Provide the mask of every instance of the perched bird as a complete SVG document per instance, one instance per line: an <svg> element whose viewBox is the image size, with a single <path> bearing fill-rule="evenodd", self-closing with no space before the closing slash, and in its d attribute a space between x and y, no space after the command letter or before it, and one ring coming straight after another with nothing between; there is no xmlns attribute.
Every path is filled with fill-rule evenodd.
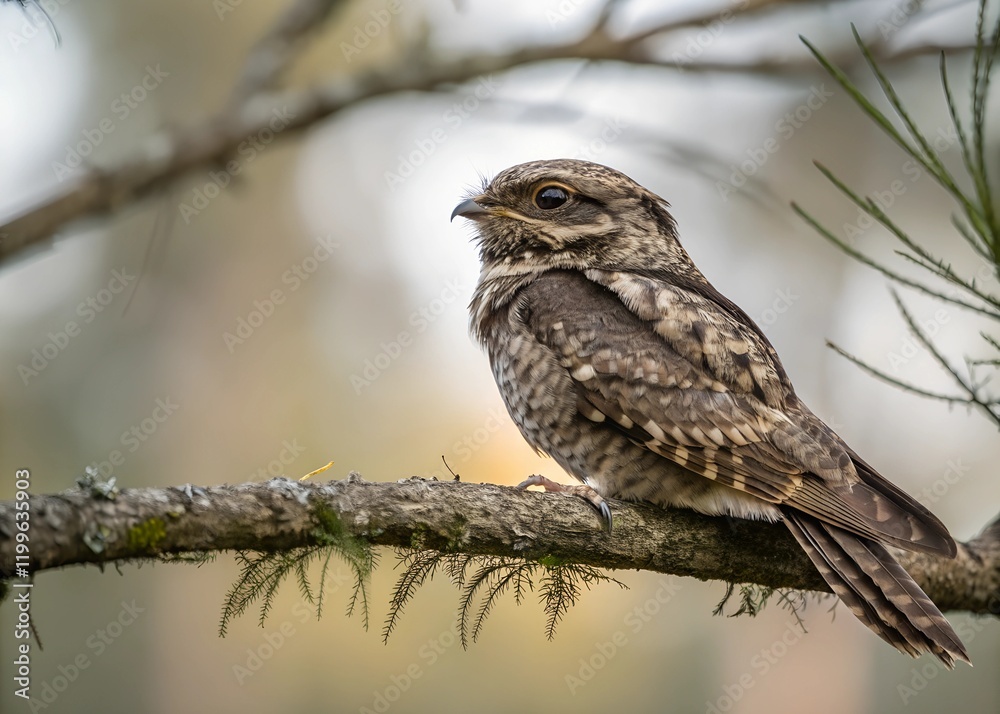
<svg viewBox="0 0 1000 714"><path fill-rule="evenodd" d="M457 205L452 215L476 221L482 270L470 307L472 333L484 345L508 412L532 447L551 456L584 486L562 487L540 476L525 481L586 496L611 521L605 498L639 500L716 515L784 522L832 589L862 622L891 645L914 657L930 651L949 667L969 657L961 641L936 606L888 552L884 545L954 557L957 545L941 522L929 511L877 473L799 399L772 345L749 316L710 284L679 243L677 226L664 200L612 168L579 160L534 161L503 170L482 192Z"/></svg>

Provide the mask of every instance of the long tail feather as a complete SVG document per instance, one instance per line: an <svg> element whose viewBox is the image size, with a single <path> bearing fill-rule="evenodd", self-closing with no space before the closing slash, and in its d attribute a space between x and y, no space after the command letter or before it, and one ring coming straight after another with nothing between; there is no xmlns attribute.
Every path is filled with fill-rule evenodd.
<svg viewBox="0 0 1000 714"><path fill-rule="evenodd" d="M833 591L866 626L895 648L914 657L926 652L934 654L950 669L958 659L971 664L964 646L942 613L882 545L869 539L863 538L804 514L788 509L785 513L785 523Z"/></svg>

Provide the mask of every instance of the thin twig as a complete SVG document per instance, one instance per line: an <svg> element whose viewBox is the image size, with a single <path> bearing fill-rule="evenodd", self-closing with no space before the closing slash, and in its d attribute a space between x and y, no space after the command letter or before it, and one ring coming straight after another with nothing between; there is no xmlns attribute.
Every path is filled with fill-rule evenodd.
<svg viewBox="0 0 1000 714"><path fill-rule="evenodd" d="M794 201L791 205L792 209L818 232L836 245L845 253L861 263L873 268L887 277L896 282L943 301L969 310L996 320L1000 320L1000 314L984 307L976 305L938 291L914 280L907 278L879 263L865 254L855 249L846 242L835 235Z"/></svg>
<svg viewBox="0 0 1000 714"><path fill-rule="evenodd" d="M940 352L929 338L919 327L895 290L892 290L892 296L899 310L912 333L934 358L944 370L948 372L959 386L968 396L963 401L976 406L1000 427L1000 414L992 408L990 401L980 396L979 389L971 380L967 381L948 361Z"/></svg>
<svg viewBox="0 0 1000 714"><path fill-rule="evenodd" d="M862 360L831 341L827 341L827 346L872 376L891 385L920 396L953 404L968 404L968 399L964 397L945 394L924 389L894 377Z"/></svg>

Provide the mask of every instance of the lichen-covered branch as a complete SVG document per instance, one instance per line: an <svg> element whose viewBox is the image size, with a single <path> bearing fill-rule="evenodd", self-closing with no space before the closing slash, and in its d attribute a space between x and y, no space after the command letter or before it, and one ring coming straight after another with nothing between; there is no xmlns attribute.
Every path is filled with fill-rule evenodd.
<svg viewBox="0 0 1000 714"><path fill-rule="evenodd" d="M82 490L30 497L27 562L15 559L15 501L0 502L0 576L13 577L19 564L32 573L72 564L117 562L164 555L232 550L276 551L321 544L329 529L374 545L410 547L476 555L521 556L533 561L544 558L611 569L636 569L779 588L827 590L827 586L782 525L704 516L685 510L664 510L651 505L611 501L615 526L610 536L602 529L599 517L585 502L566 495L519 491L508 487L414 478L394 483L368 482L353 474L345 480L317 483L273 479L267 482L202 488L194 486L121 490L111 499ZM960 545L956 560L899 552L901 562L942 609L1000 615L1000 522L998 518L975 539Z"/></svg>

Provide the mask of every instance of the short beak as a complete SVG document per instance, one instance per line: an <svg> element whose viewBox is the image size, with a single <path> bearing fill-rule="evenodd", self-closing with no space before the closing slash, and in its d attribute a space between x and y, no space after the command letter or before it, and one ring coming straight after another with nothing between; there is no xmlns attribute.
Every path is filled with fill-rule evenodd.
<svg viewBox="0 0 1000 714"><path fill-rule="evenodd" d="M470 198L456 206L451 215L452 222L457 215L472 220L479 220L492 214L489 211L474 200Z"/></svg>

